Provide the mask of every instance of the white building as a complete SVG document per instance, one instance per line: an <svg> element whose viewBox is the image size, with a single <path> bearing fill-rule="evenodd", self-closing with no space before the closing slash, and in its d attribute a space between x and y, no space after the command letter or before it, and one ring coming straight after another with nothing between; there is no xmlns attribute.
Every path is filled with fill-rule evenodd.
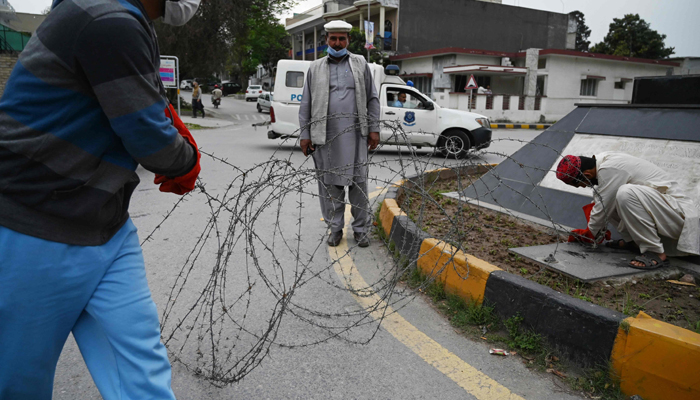
<svg viewBox="0 0 700 400"><path fill-rule="evenodd" d="M490 87L493 95L477 94L475 90L471 98L471 109L486 116L495 121L509 121L529 123L558 120L574 109L576 103L601 103L626 104L631 101L634 77L664 75L682 65L677 62L622 57L557 49L531 49L517 53L510 53L470 49L449 48L395 56L390 59L400 66L402 77L413 81L418 89L430 95L439 104L444 107L467 110L470 106L470 95L464 88L470 75L474 75L479 86Z"/></svg>

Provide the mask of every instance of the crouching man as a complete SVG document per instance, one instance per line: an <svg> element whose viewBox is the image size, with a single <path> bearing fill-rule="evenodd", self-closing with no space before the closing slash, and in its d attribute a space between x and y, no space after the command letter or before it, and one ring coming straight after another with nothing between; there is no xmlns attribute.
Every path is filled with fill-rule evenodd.
<svg viewBox="0 0 700 400"><path fill-rule="evenodd" d="M569 185L576 187L592 187L596 190L595 203L591 212L588 228L594 237L605 232L607 220L616 223L618 232L622 235L622 239L608 244L616 248L639 249L641 255L636 257L629 263L630 267L641 269L653 269L670 265L661 237L669 238L680 253L677 255L700 254L700 229L697 209L693 201L667 172L645 160L622 153L606 152L590 157L567 155L558 164L556 175L558 179Z"/></svg>

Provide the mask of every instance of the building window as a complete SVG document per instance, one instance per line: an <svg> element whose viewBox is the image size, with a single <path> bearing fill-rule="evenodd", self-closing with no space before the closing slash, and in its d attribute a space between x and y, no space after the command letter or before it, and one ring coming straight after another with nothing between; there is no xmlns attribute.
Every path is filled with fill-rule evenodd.
<svg viewBox="0 0 700 400"><path fill-rule="evenodd" d="M546 96L545 88L546 88L545 80L545 76L539 76L537 77L536 88L536 96Z"/></svg>
<svg viewBox="0 0 700 400"><path fill-rule="evenodd" d="M296 71L287 71L286 76L285 85L288 87L299 88L303 87L304 83L304 73Z"/></svg>
<svg viewBox="0 0 700 400"><path fill-rule="evenodd" d="M625 89L625 82L623 81L619 81L621 82L615 82L614 87L616 89Z"/></svg>
<svg viewBox="0 0 700 400"><path fill-rule="evenodd" d="M407 81L409 80L413 82L415 88L420 91L420 92L429 96L432 94L432 77L413 77L412 78L408 78L404 79Z"/></svg>
<svg viewBox="0 0 700 400"><path fill-rule="evenodd" d="M538 61L538 69L545 69L546 67L546 63L547 59L543 58L539 58Z"/></svg>
<svg viewBox="0 0 700 400"><path fill-rule="evenodd" d="M598 80L588 78L590 79L581 80L581 84L580 93L581 96L597 96L597 90Z"/></svg>

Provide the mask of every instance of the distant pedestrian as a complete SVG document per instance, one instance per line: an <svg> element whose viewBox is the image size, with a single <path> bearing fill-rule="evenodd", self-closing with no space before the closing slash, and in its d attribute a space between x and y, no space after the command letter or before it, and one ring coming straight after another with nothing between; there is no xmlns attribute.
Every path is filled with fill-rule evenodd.
<svg viewBox="0 0 700 400"><path fill-rule="evenodd" d="M348 52L350 24L342 21L332 21L324 26L327 33L328 55L311 63L306 79L299 114L301 133L300 145L305 156L313 153L313 158L319 174L319 197L322 214L331 231L327 241L329 246L337 246L343 237L346 187L352 208L354 238L359 247L370 246L368 235L370 231L372 217L368 197L368 148L374 150L379 142L379 100L370 69L363 57Z"/></svg>
<svg viewBox="0 0 700 400"><path fill-rule="evenodd" d="M200 169L197 145L166 99L166 93L158 74L160 56L152 21L163 16L165 23L183 25L196 13L200 1L122 0L54 0L52 9L19 56L0 102L0 400L51 400L57 363L67 338L72 333L95 384L103 399L175 399L171 385L171 366L161 336L158 312L149 288L137 230L129 216L128 207L139 180L136 170L139 165L155 173L161 191L183 194L192 189Z"/></svg>
<svg viewBox="0 0 700 400"><path fill-rule="evenodd" d="M202 91L201 86L195 80L193 83L192 100L192 104L193 118L197 118L197 110L201 111L203 119L205 116L204 107L202 101Z"/></svg>

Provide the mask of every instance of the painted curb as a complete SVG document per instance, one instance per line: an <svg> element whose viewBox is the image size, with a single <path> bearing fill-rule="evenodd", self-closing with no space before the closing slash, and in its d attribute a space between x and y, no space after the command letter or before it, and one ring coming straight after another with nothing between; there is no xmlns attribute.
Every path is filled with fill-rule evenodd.
<svg viewBox="0 0 700 400"><path fill-rule="evenodd" d="M496 312L505 319L519 313L523 318L523 322L540 334L573 361L584 366L604 365L611 361L613 371L621 381L621 389L628 395L638 394L646 400L662 400L671 398L681 400L700 399L700 334L654 319L640 311L638 316L624 319L624 315L594 304L574 298L537 283L507 272L473 256L464 253L422 231L398 206L397 200L402 194L404 184L409 186L422 179L445 179L459 173L449 169L442 169L407 178L388 190L381 207L380 218L384 229L400 254L406 257L425 273L434 274L444 283L446 292L458 295L467 301L474 299L482 300L495 307ZM477 172L469 169L460 173Z"/></svg>
<svg viewBox="0 0 700 400"><path fill-rule="evenodd" d="M543 130L547 129L553 125L551 124L491 124L491 129L528 129Z"/></svg>
<svg viewBox="0 0 700 400"><path fill-rule="evenodd" d="M625 319L626 328L620 326L612 357L613 367L620 379L622 392L639 395L644 399L654 400L659 399L692 400L700 399L700 334L654 319L641 311L638 316Z"/></svg>
<svg viewBox="0 0 700 400"><path fill-rule="evenodd" d="M523 318L523 322L536 332L545 336L549 342L573 361L581 365L589 367L605 364L610 357L620 324L624 316L608 309L564 294L517 275L511 274L505 271L499 271L491 274L486 285L484 297L487 304L494 306L496 311L502 318L506 319L518 314Z"/></svg>

